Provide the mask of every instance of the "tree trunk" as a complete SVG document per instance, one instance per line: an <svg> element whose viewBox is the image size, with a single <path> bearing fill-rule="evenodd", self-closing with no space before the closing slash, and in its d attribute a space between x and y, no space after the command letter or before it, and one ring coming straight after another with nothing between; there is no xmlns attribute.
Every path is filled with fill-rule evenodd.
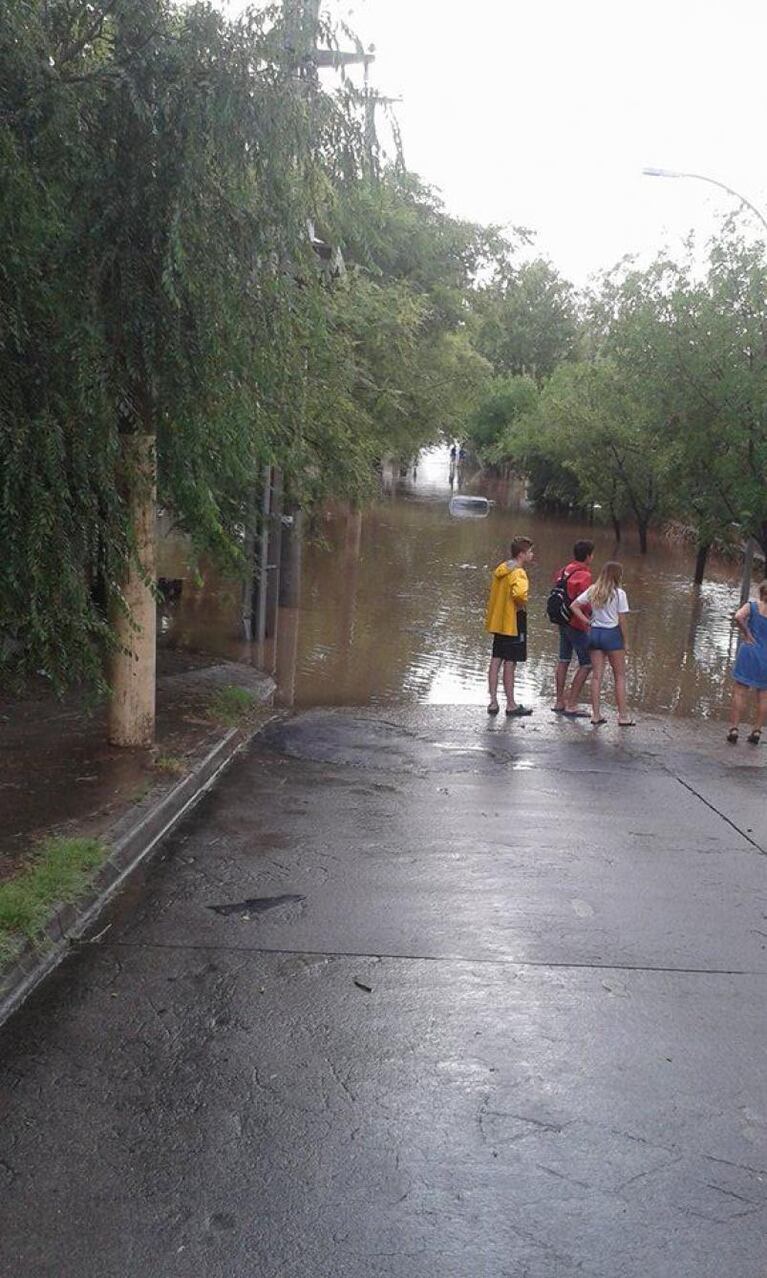
<svg viewBox="0 0 767 1278"><path fill-rule="evenodd" d="M153 744L155 724L156 657L156 603L153 590L155 578L156 459L154 436L146 434L125 434L121 436L122 458L122 479L134 543L134 550L122 588L123 607L113 606L111 618L117 646L111 656L109 674L111 693L108 722L109 741L116 746L145 747Z"/></svg>
<svg viewBox="0 0 767 1278"><path fill-rule="evenodd" d="M648 520L638 520L637 524L638 530L640 553L644 555L648 550Z"/></svg>
<svg viewBox="0 0 767 1278"><path fill-rule="evenodd" d="M701 543L698 547L697 552L694 579L694 585L700 585L703 583L708 555L710 550L710 543Z"/></svg>
<svg viewBox="0 0 767 1278"><path fill-rule="evenodd" d="M749 536L746 541L744 548L744 557L742 577L740 601L741 606L747 602L750 596L751 592L753 574L754 552L755 545L757 544L755 538Z"/></svg>
<svg viewBox="0 0 767 1278"><path fill-rule="evenodd" d="M611 519L616 543L620 544L622 532L621 523L620 519L616 515L611 513Z"/></svg>

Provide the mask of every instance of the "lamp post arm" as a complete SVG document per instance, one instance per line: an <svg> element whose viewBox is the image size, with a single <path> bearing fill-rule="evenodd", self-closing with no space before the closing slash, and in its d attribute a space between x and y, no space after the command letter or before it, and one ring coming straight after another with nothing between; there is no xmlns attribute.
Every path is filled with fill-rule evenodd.
<svg viewBox="0 0 767 1278"><path fill-rule="evenodd" d="M761 211L749 200L740 193L722 182L707 176L695 173L689 173L685 172L680 174L680 176L705 182L713 185L723 190L736 199L743 205L750 209L767 230L767 219Z"/></svg>

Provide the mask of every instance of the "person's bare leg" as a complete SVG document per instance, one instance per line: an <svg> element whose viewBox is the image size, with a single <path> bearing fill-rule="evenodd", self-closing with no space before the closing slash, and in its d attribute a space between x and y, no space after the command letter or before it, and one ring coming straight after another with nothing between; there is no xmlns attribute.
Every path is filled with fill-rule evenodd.
<svg viewBox="0 0 767 1278"><path fill-rule="evenodd" d="M600 718L600 703L601 689L604 672L605 655L601 650L593 649L591 653L592 663L592 684L591 688L592 710L592 722L597 722Z"/></svg>
<svg viewBox="0 0 767 1278"><path fill-rule="evenodd" d="M503 669L503 682L507 703L508 709L515 709L514 693L515 675L516 663L511 661L505 661Z"/></svg>
<svg viewBox="0 0 767 1278"><path fill-rule="evenodd" d="M747 688L742 684L734 683L733 690L730 719L729 719L730 729L738 730L739 722L744 716L745 704L747 692Z"/></svg>
<svg viewBox="0 0 767 1278"><path fill-rule="evenodd" d="M625 651L620 650L608 654L613 671L615 681L616 699L618 710L618 717L619 723L626 723L630 721L630 716L628 711L626 693L626 672Z"/></svg>
<svg viewBox="0 0 767 1278"><path fill-rule="evenodd" d="M501 659L492 656L488 672L488 684L491 708L497 706L497 692L499 672L501 664Z"/></svg>
<svg viewBox="0 0 767 1278"><path fill-rule="evenodd" d="M760 733L767 718L767 690L757 691L756 710L756 715L754 723L754 731Z"/></svg>
<svg viewBox="0 0 767 1278"><path fill-rule="evenodd" d="M555 676L556 696L554 710L560 710L566 707L565 687L569 665L569 662L559 661L556 666Z"/></svg>
<svg viewBox="0 0 767 1278"><path fill-rule="evenodd" d="M578 705L583 687L591 672L591 666L579 666L573 679L566 701L566 708L571 711L576 711Z"/></svg>

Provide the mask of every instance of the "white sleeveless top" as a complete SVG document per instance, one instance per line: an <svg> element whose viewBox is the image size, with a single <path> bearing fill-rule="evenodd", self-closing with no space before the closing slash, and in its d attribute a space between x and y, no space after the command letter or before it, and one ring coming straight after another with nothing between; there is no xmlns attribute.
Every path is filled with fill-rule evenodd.
<svg viewBox="0 0 767 1278"><path fill-rule="evenodd" d="M604 606L596 607L592 604L591 625L596 627L613 628L619 625L619 614L629 613L629 605L625 591L621 588L617 588ZM591 587L577 597L575 601L579 606L592 603L589 596Z"/></svg>

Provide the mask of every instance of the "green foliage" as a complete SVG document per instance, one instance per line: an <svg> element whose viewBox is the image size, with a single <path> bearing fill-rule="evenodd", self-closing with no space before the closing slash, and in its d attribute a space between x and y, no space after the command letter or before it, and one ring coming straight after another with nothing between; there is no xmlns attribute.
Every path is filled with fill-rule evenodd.
<svg viewBox="0 0 767 1278"><path fill-rule="evenodd" d="M512 245L493 228L485 228L449 217L436 195L413 175L396 168L387 168L377 181L365 180L344 188L332 206L333 234L341 247L349 271L333 302L337 337L347 346L346 367L351 374L350 391L376 460L387 453L407 457L439 436L452 437L463 432L468 415L489 381L492 369L472 344L470 324L478 274L507 267Z"/></svg>
<svg viewBox="0 0 767 1278"><path fill-rule="evenodd" d="M453 328L466 321L468 313L468 294L485 272L506 273L511 269L512 242L495 227L485 227L448 216L439 197L415 175L393 167L384 171L380 181L358 182L342 192L332 210L333 230L346 259L367 271L374 279L406 281L414 292L429 299L430 323L434 328Z"/></svg>
<svg viewBox="0 0 767 1278"><path fill-rule="evenodd" d="M520 463L527 460L531 444L524 429L520 424L534 412L538 401L538 390L532 378L519 376L515 377L496 377L489 386L487 393L474 412L469 425L469 438L480 459L491 464L499 462Z"/></svg>
<svg viewBox="0 0 767 1278"><path fill-rule="evenodd" d="M183 759L172 755L161 755L156 758L153 765L155 771L170 777L180 777L186 773L188 766Z"/></svg>
<svg viewBox="0 0 767 1278"><path fill-rule="evenodd" d="M477 347L490 361L497 373L505 375L529 375L541 384L560 363L576 356L579 331L575 291L546 260L538 259L506 272L479 294L478 305Z"/></svg>
<svg viewBox="0 0 767 1278"><path fill-rule="evenodd" d="M663 511L670 457L665 437L665 421L656 415L654 403L636 393L632 380L617 363L606 359L595 362L560 366L542 391L538 410L539 444L557 464L576 478L580 504L600 506L615 523L629 510L637 522L642 549L646 549L646 534L651 521Z"/></svg>
<svg viewBox="0 0 767 1278"><path fill-rule="evenodd" d="M763 245L747 245L730 222L712 244L705 276L688 261L676 262L662 257L641 271L628 261L606 276L584 309L579 360L568 346L542 383L538 402L517 412L512 382L497 379L473 420L472 435L478 451L485 461L513 465L528 475L532 497L597 509L617 526L626 516L635 520L644 547L651 522L670 516L696 528L700 544L755 536L767 550L767 272ZM502 363L503 309L495 300L496 360ZM490 331L485 313L485 350Z"/></svg>
<svg viewBox="0 0 767 1278"><path fill-rule="evenodd" d="M677 263L661 258L643 272L630 268L606 282L592 312L598 349L614 360L647 422L645 447L665 466L666 510L696 527L701 544L753 535L767 547L767 276L763 245L746 245L733 224L728 222L711 246L705 277L688 262Z"/></svg>
<svg viewBox="0 0 767 1278"><path fill-rule="evenodd" d="M250 690L233 685L229 685L218 690L211 698L209 709L210 716L216 722L229 728L242 726L247 722L258 704L257 698Z"/></svg>
<svg viewBox="0 0 767 1278"><path fill-rule="evenodd" d="M254 9L231 21L210 4L177 5L167 0L118 0L100 5L68 0L33 0L9 6L0 35L0 380L0 532L5 550L0 571L0 664L18 677L43 669L57 687L83 680L98 686L133 542L123 497L132 476L118 473L121 433L144 432L156 438L159 501L202 548L239 564L254 486L266 463L281 466L293 501L310 506L331 494L359 501L370 489L375 462L387 453L410 454L442 432L457 435L491 373L471 342L472 305L478 277L509 271L510 243L497 231L450 218L435 195L399 165L383 170L365 154L364 110L348 84L334 95L323 90L310 66L285 55L278 10ZM340 280L323 271L306 235L309 216L329 243L342 248L348 269Z"/></svg>
<svg viewBox="0 0 767 1278"><path fill-rule="evenodd" d="M2 566L2 659L22 674L42 668L58 686L82 678L99 681L111 600L117 600L131 545L116 472L120 431L141 430L157 437L160 499L203 546L236 555L245 493L262 459L285 452L300 397L295 388L296 334L290 311L300 284L284 265L309 258L305 229L313 151L308 144L310 94L298 94L280 65L265 59L270 37L263 14L228 23L208 5L177 10L156 0L120 0L103 8L57 3L14 6L0 36L0 152L8 178L0 198L0 254L3 290L0 336L0 455L0 528L7 551Z"/></svg>
<svg viewBox="0 0 767 1278"><path fill-rule="evenodd" d="M701 530L701 540L754 535L767 555L767 270L763 244L747 245L730 225L712 246L706 280L702 285L683 275L672 298L677 392L672 428L678 459L682 498Z"/></svg>
<svg viewBox="0 0 767 1278"><path fill-rule="evenodd" d="M74 901L84 892L94 872L103 862L107 850L99 840L85 838L48 838L36 848L26 867L15 877L0 883L0 957L10 957L23 939L38 940L55 907Z"/></svg>

